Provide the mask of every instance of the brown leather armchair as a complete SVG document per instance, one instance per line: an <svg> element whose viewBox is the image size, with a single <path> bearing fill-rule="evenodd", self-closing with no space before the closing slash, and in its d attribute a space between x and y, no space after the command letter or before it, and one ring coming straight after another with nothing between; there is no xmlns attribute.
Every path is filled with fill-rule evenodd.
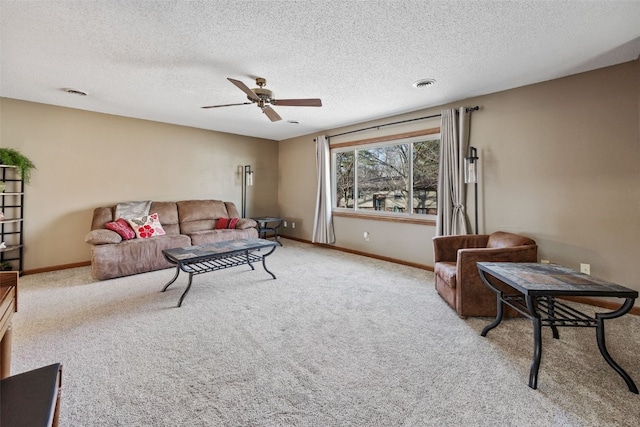
<svg viewBox="0 0 640 427"><path fill-rule="evenodd" d="M480 278L476 262L537 262L537 246L535 241L527 237L511 233L498 231L488 235L472 235L440 236L433 238L434 250L434 264L435 286L438 293L462 318L469 317L494 317L497 311L496 294L485 285ZM518 316L517 311L505 306L504 317L511 317ZM511 293L515 291L496 280L492 280L492 284Z"/></svg>

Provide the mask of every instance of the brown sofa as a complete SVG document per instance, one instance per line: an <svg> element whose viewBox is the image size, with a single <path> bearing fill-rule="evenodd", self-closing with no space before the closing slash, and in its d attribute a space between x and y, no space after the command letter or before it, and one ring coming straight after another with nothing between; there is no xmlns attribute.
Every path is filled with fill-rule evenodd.
<svg viewBox="0 0 640 427"><path fill-rule="evenodd" d="M92 275L94 279L102 280L168 268L174 265L166 261L161 250L222 241L234 240L258 237L255 220L240 217L234 229L216 229L219 218L239 218L238 210L233 203L214 200L190 200L174 202L152 202L148 213L157 213L159 221L166 234L143 239L139 237L124 241L118 233L105 228L105 224L116 220L115 215L116 206L94 208L91 230L84 241L91 245L91 255Z"/></svg>
<svg viewBox="0 0 640 427"><path fill-rule="evenodd" d="M434 264L435 286L437 291L446 302L457 312L460 317L481 317L496 316L496 294L485 285L480 278L476 263L484 261L489 262L537 262L537 246L535 241L527 237L511 233L498 231L489 235L473 235L441 236L433 238L434 252ZM495 279L490 281L499 288L513 293L513 290ZM503 313L507 317L518 316L517 312L507 306Z"/></svg>

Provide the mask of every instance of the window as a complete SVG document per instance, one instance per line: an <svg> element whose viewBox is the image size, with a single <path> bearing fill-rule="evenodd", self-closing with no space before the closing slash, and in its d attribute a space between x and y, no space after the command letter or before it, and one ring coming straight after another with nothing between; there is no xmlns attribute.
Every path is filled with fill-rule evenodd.
<svg viewBox="0 0 640 427"><path fill-rule="evenodd" d="M440 134L433 132L427 135L400 139L395 135L384 141L338 144L332 151L334 196L333 206L338 209L365 212L384 212L389 214L410 215L435 215L437 211L437 191L439 164Z"/></svg>

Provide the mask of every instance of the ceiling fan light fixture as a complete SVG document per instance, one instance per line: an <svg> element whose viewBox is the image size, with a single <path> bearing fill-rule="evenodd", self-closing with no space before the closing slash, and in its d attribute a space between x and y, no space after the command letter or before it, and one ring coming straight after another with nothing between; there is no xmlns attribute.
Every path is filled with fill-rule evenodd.
<svg viewBox="0 0 640 427"><path fill-rule="evenodd" d="M436 79L426 78L425 79L421 79L416 81L411 85L415 88L416 88L420 89L425 88L432 86L436 83Z"/></svg>
<svg viewBox="0 0 640 427"><path fill-rule="evenodd" d="M261 87L257 88L253 88L252 91L259 97L265 99L269 99L273 98L273 93L271 90Z"/></svg>
<svg viewBox="0 0 640 427"><path fill-rule="evenodd" d="M239 80L228 78L226 79L246 94L247 98L250 102L206 106L200 107L207 109L239 105L256 104L269 119L273 122L282 120L281 116L271 107L271 105L284 106L311 107L322 107L322 101L316 98L304 99L284 99L276 100L272 91L264 87L266 84L266 79L259 77L256 80L257 88L250 89L246 84Z"/></svg>

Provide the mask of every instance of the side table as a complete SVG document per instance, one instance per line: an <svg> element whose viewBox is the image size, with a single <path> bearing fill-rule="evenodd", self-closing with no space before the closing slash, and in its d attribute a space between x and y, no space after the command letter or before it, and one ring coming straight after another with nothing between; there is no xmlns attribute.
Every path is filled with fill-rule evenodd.
<svg viewBox="0 0 640 427"><path fill-rule="evenodd" d="M257 229L260 238L266 239L268 233L273 233L274 239L280 246L283 246L280 240L278 234L278 228L283 224L283 218L273 217L259 217L253 218L258 224Z"/></svg>

